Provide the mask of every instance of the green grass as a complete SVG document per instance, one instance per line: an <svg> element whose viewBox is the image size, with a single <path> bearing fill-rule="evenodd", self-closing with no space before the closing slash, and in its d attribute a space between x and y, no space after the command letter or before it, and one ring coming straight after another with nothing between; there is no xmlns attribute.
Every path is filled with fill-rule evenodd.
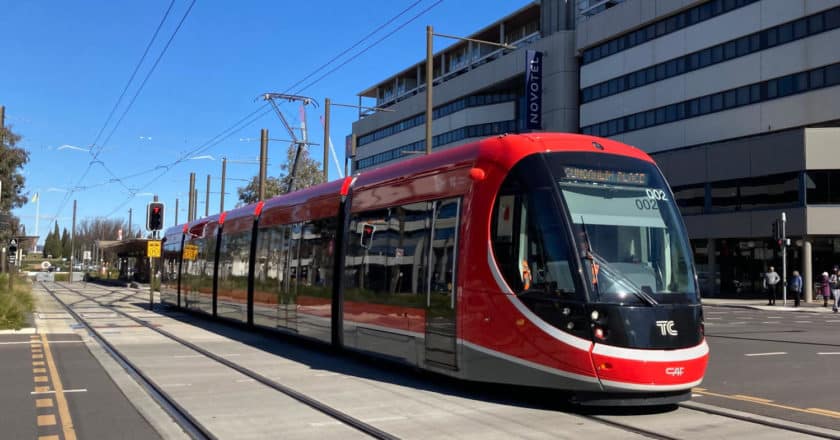
<svg viewBox="0 0 840 440"><path fill-rule="evenodd" d="M15 279L13 291L9 293L8 286L8 274L0 274L0 329L19 329L26 325L27 316L34 311L34 299L31 292L31 285L25 278L19 278Z"/></svg>

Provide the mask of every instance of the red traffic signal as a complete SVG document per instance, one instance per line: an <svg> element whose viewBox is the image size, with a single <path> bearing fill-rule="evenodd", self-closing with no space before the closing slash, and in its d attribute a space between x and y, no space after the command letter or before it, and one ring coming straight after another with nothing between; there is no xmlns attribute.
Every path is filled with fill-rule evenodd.
<svg viewBox="0 0 840 440"><path fill-rule="evenodd" d="M152 231L158 231L163 229L164 221L164 204L161 202L150 202L147 207L146 229Z"/></svg>

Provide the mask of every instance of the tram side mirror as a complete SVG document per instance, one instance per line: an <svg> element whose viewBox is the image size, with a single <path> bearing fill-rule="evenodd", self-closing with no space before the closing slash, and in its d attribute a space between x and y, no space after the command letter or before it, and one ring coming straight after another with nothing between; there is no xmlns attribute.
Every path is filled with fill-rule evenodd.
<svg viewBox="0 0 840 440"><path fill-rule="evenodd" d="M360 240L360 244L362 248L366 249L370 249L372 243L375 230L375 225L367 223L363 223L362 228Z"/></svg>

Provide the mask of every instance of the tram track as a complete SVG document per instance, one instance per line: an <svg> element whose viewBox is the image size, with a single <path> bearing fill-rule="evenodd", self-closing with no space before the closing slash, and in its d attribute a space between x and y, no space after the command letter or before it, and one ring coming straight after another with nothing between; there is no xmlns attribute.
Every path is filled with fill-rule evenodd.
<svg viewBox="0 0 840 440"><path fill-rule="evenodd" d="M97 285L92 286L107 292L107 297L95 297L60 283L56 283L65 292L77 295L81 300L72 303L81 306L88 301L145 328L149 329L192 350L313 408L374 438L396 439L398 436L385 432L362 421L358 421L363 426L354 426L357 419L257 373L220 356L214 354L190 342L152 325L152 323L118 309L121 301L131 300L139 294L123 295L114 301L109 295L120 295L119 290ZM582 413L572 410L569 414L631 434L653 439L674 440L694 437L678 434L663 428L648 428L652 425L638 418L626 419L626 414L600 414ZM755 416L733 414L722 408L704 406L697 408L690 403L675 405L679 411L689 411L701 414L710 414L781 430L824 438L836 438L838 437L808 429L797 429L781 423L772 423ZM81 324L99 339L103 339L100 343L107 348L109 344L89 325L56 294L56 289L51 289L41 283L45 290L51 295ZM116 349L108 350L123 365L130 365L130 361L120 354ZM195 438L216 438L205 428L206 434L197 435L190 433ZM167 396L160 389L158 395ZM155 387L152 382L148 381L149 387ZM143 379L138 370L137 378ZM174 406L176 412L180 407ZM200 433L200 429L192 428Z"/></svg>
<svg viewBox="0 0 840 440"><path fill-rule="evenodd" d="M130 320L237 372L293 399L346 425L377 439L388 440L395 440L399 437L384 431L282 384L275 381L245 367L215 354L171 333L152 325L147 321L135 317L118 309L112 304L105 304L86 294L60 283L54 283L62 288L118 315ZM99 344L145 388L149 393L176 421L191 437L198 439L216 439L212 432L197 420L184 408L152 380L143 374L127 357L111 344L99 332L62 300L57 295L55 290L51 289L41 282L42 288L66 310L80 324L93 335L93 339Z"/></svg>

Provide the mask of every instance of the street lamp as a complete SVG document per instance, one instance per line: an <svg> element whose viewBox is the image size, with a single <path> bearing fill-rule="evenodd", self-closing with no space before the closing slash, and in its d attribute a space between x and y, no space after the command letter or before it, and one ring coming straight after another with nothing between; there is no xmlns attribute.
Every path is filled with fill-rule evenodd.
<svg viewBox="0 0 840 440"><path fill-rule="evenodd" d="M433 37L435 36L489 45L512 50L517 48L511 45L475 39L442 34L437 34L433 32L433 26L426 26L426 110L425 143L426 149L425 154L431 154L432 148L432 122L433 106L432 102L433 92ZM441 72L443 69L443 65L441 65Z"/></svg>

